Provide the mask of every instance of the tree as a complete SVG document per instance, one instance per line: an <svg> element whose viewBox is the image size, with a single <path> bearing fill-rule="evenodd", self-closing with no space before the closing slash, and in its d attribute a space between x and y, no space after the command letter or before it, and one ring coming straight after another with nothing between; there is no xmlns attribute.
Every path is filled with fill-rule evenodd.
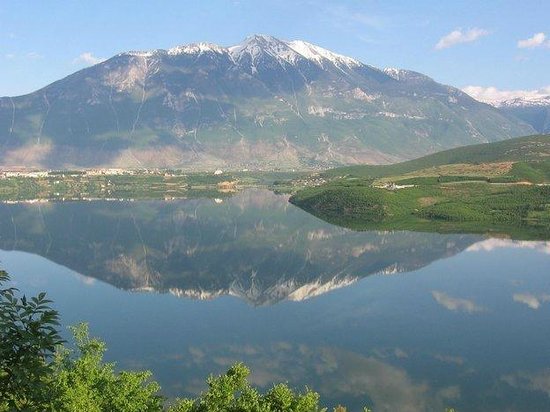
<svg viewBox="0 0 550 412"><path fill-rule="evenodd" d="M47 299L45 293L41 293L37 296L27 299L25 295L20 298L16 296L17 289L13 287L4 288L5 284L11 280L5 271L0 271L0 409L21 410L35 410L46 409L54 395L48 387L52 375L51 362L57 346L63 342L56 328L59 324L59 314L48 305L52 302Z"/></svg>
<svg viewBox="0 0 550 412"><path fill-rule="evenodd" d="M296 393L285 384L278 384L264 394L260 393L248 383L247 378L251 372L243 363L236 363L224 374L216 377L210 376L207 380L208 389L196 399L180 399L173 406L169 408L169 412L317 412L326 411L326 409L319 407L319 394L306 388L303 393Z"/></svg>
<svg viewBox="0 0 550 412"><path fill-rule="evenodd" d="M53 402L53 409L57 411L78 411L97 412L105 411L132 412L163 411L163 398L158 395L161 386L156 382L151 380L151 372L147 371L142 372L124 371L116 373L114 363L103 363L103 356L105 349L105 343L97 339L89 337L88 324L81 324L71 328L76 344L76 352L64 348L60 349L54 362L54 377L51 384L58 396Z"/></svg>

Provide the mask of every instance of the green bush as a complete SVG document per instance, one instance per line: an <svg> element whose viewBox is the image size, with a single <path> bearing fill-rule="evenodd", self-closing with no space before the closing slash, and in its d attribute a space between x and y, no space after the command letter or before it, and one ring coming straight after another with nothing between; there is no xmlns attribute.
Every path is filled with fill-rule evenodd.
<svg viewBox="0 0 550 412"><path fill-rule="evenodd" d="M5 283L9 282L9 275L5 272L0 270L0 318L0 410L39 410L48 408L54 395L49 387L52 379L52 361L56 348L62 341L56 329L58 325L58 313L49 307L49 302L43 293L29 299L24 295L20 298L16 296L17 289L12 287L3 288Z"/></svg>
<svg viewBox="0 0 550 412"><path fill-rule="evenodd" d="M162 410L163 400L158 394L160 387L156 382L150 380L151 372L131 372L123 371L117 374L114 370L114 364L102 362L105 349L104 342L89 337L87 324L81 324L72 328L76 344L76 353L65 348L60 348L53 364L54 371L51 386L56 394L56 398L52 402L54 411L79 411L96 412L107 411L136 412L157 411Z"/></svg>
<svg viewBox="0 0 550 412"><path fill-rule="evenodd" d="M327 410L319 406L319 394L308 389L301 393L295 392L285 384L277 384L265 394L261 394L247 382L247 378L250 373L249 369L241 363L236 363L224 374L216 377L211 376L207 379L208 389L196 399L181 399L169 408L169 412L212 412L216 411L233 412L318 412Z"/></svg>

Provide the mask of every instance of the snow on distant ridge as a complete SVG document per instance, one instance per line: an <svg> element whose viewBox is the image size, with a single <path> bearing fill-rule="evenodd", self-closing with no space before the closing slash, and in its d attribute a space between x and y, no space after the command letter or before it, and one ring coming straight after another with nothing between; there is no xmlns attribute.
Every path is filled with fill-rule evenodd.
<svg viewBox="0 0 550 412"><path fill-rule="evenodd" d="M550 105L550 86L536 90L501 90L494 87L468 86L461 89L466 93L477 100L483 102L490 104L496 107L516 107L539 106L543 106Z"/></svg>

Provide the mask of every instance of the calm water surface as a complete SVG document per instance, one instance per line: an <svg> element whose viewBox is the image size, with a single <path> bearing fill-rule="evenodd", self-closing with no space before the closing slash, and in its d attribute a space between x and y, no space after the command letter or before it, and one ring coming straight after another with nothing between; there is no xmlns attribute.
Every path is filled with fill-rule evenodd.
<svg viewBox="0 0 550 412"><path fill-rule="evenodd" d="M550 242L524 242L485 238L475 235L398 232L353 232L324 223L287 203L287 197L260 190L249 190L228 199L195 199L167 202L98 202L0 206L0 262L23 292L31 294L46 290L67 325L87 320L93 333L108 342L107 360L116 360L121 368L150 368L168 395L194 395L204 389L204 379L210 372L221 373L235 361L244 361L253 370L251 381L266 388L276 381L287 381L298 388L307 385L320 392L327 405L342 403L355 410L365 403L374 406L376 411L434 411L449 406L465 411L515 410L520 411L550 411Z"/></svg>

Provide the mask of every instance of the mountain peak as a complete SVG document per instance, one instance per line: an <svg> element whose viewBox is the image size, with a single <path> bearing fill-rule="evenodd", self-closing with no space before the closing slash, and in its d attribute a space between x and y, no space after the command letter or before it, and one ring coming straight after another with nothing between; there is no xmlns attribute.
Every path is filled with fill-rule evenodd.
<svg viewBox="0 0 550 412"><path fill-rule="evenodd" d="M247 56L254 62L262 55L268 55L280 61L284 61L288 63L293 63L301 57L298 53L290 48L287 43L272 36L264 35L254 35L246 38L242 43L228 48L229 52L235 61L239 61Z"/></svg>
<svg viewBox="0 0 550 412"><path fill-rule="evenodd" d="M336 65L345 65L351 67L362 65L359 61L349 57L335 53L323 48L301 40L294 40L296 41L285 42L288 46L304 57L321 65L325 61L329 61Z"/></svg>
<svg viewBox="0 0 550 412"><path fill-rule="evenodd" d="M253 60L264 52L278 60L293 64L300 60L306 60L321 66L328 63L340 67L345 66L349 68L360 66L361 64L358 60L342 55L333 52L305 41L299 40L289 41L281 40L269 35L256 34L248 37L241 43L237 45L227 48L235 60L239 60L244 55L250 55Z"/></svg>
<svg viewBox="0 0 550 412"><path fill-rule="evenodd" d="M243 42L244 43L251 42L272 43L279 43L282 41L271 35L259 34L254 34L252 35L247 37Z"/></svg>

